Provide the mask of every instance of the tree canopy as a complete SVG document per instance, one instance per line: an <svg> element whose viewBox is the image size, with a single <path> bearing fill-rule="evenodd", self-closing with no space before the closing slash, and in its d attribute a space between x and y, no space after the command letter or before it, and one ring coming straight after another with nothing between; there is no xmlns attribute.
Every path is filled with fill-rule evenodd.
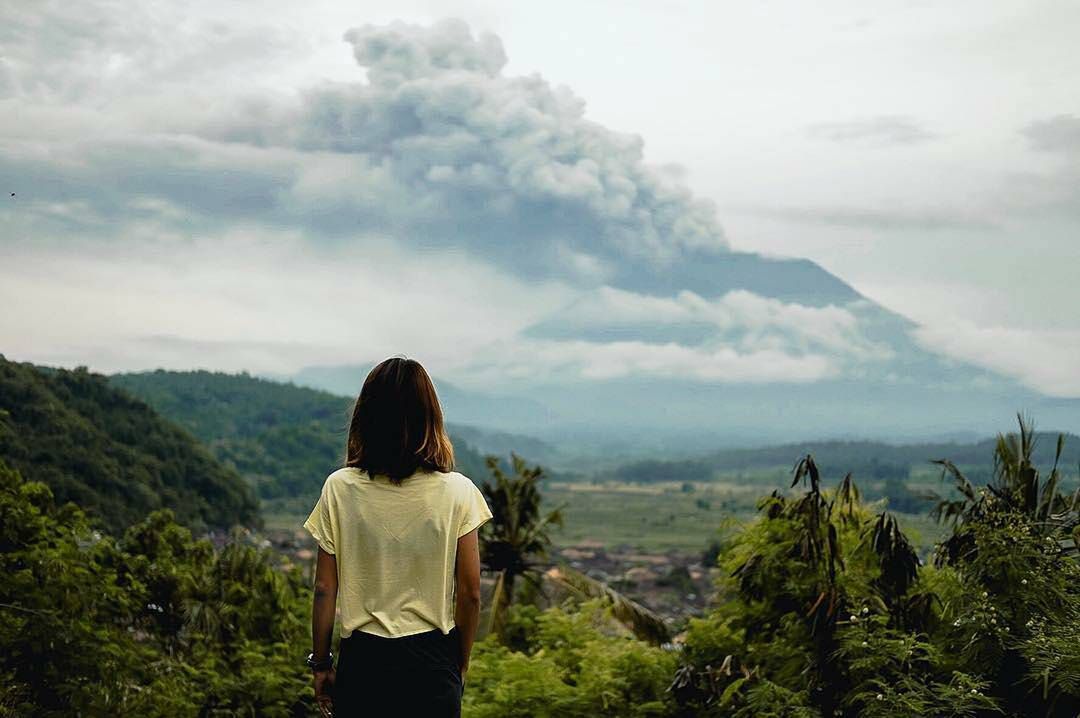
<svg viewBox="0 0 1080 718"><path fill-rule="evenodd" d="M168 509L153 512L115 538L93 529L82 511L71 502L59 507L48 485L27 480L0 462L0 641L0 718L32 715L46 717L128 715L169 718L226 715L294 716L312 714L308 674L300 659L309 640L310 593L298 569L279 566L274 553L249 544L239 530L224 548L216 551L208 540L195 540Z"/></svg>
<svg viewBox="0 0 1080 718"><path fill-rule="evenodd" d="M253 491L236 471L222 465L192 435L158 415L149 405L110 384L105 377L80 368L72 371L12 362L0 357L0 458L30 480L46 482L59 503L73 501L109 531L119 531L157 509L171 508L178 520L197 529L259 524L258 503Z"/></svg>

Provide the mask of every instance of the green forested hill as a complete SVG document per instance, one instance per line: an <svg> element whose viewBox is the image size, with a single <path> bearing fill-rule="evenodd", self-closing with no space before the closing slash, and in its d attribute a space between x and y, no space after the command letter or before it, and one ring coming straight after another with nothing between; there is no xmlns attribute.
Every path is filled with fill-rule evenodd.
<svg viewBox="0 0 1080 718"><path fill-rule="evenodd" d="M234 467L255 486L257 493L265 499L301 498L314 499L328 473L342 464L351 400L322 391L256 378L246 373L236 374L202 371L180 372L159 370L151 372L120 374L109 377L113 383L142 398L163 414L188 429L209 446L218 458ZM486 473L482 457L458 437L452 436L459 471L477 479Z"/></svg>
<svg viewBox="0 0 1080 718"><path fill-rule="evenodd" d="M107 378L80 368L72 371L12 362L0 356L0 457L27 478L49 484L58 502L74 501L110 531L119 531L157 509L171 508L180 521L198 530L210 526L224 527L237 523L251 525L259 523L258 502L252 490L235 471L225 467L185 431L159 416L149 405L110 385Z"/></svg>

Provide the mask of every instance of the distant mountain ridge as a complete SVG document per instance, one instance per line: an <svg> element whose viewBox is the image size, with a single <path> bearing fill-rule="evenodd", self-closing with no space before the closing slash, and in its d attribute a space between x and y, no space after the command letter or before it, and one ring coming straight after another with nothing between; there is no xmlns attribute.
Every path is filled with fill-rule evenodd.
<svg viewBox="0 0 1080 718"><path fill-rule="evenodd" d="M109 384L105 376L78 369L72 371L12 362L0 356L0 458L28 479L48 483L58 503L74 501L110 532L119 532L155 509L171 508L179 521L199 530L214 527L225 528L237 523L252 526L260 526L259 505L253 491L234 470L222 465L188 433L157 414L146 403Z"/></svg>
<svg viewBox="0 0 1080 718"><path fill-rule="evenodd" d="M810 383L758 384L720 384L681 379L621 378L603 380L522 384L519 394L472 392L436 379L440 394L454 398L443 402L449 419L487 433L504 434L553 448L554 453L539 452L535 455L556 465L567 460L608 463L609 457L672 458L702 455L710 451L808 442L864 440L906 444L940 442L942 437L983 437L995 435L1019 410L1031 416L1040 431L1080 433L1080 400L1044 397L1002 378L997 387L980 389L965 375L965 367L942 362L944 377L923 382L871 380L849 377ZM319 370L304 372L310 386L334 387L332 382L321 383ZM363 376L370 366L334 367L335 372ZM493 403L499 406L498 413L487 410Z"/></svg>
<svg viewBox="0 0 1080 718"><path fill-rule="evenodd" d="M1080 398L1054 398L1034 391L1013 378L937 353L915 340L916 323L869 300L841 279L811 261L735 252L721 254L688 250L670 263L618 263L604 285L583 292L567 306L554 307L521 330L521 338L580 347L607 345L630 353L646 346L659 358L691 348L706 356L715 351L745 351L764 346L794 362L810 356L826 359L835 366L818 378L775 376L740 378L695 374L695 358L664 373L627 371L522 375L489 386L464 376L437 380L450 420L493 431L531 436L569 454L603 461L607 454L631 452L643 456L696 454L719 448L773 444L821 438L918 442L961 433L989 436L1018 411L1029 414L1041 430L1080 433ZM356 393L369 366L359 361L355 366L305 367L287 377L298 383L335 392ZM622 359L612 350L612 364Z"/></svg>
<svg viewBox="0 0 1080 718"><path fill-rule="evenodd" d="M694 377L692 368L666 376L628 375L609 378L524 379L516 383L513 395L542 402L547 413L505 429L531 433L548 441L594 441L602 444L621 437L625 446L646 446L648 451L701 451L717 445L771 444L822 437L917 441L959 431L992 434L1003 419L1021 411L1030 414L1043 429L1080 433L1080 399L1049 398L993 371L933 352L914 339L916 323L869 300L839 278L809 260L782 260L746 253L690 254L667 266L632 265L622 269L611 287L638 292L648 299L662 302L671 316L650 321L648 314L620 316L602 292L551 313L525 329L524 336L563 341L598 342L641 342L656 346L736 348L757 331L764 345L774 347L792 357L815 355L836 358L839 372L817 379L721 380ZM675 311L710 301L721 301L732 291L750 291L759 298L749 302L749 311L762 326L741 326L735 311L726 330L708 322L709 312ZM803 332L793 325L768 326L770 312L784 312L778 300L812 320L805 308L845 311L854 321ZM672 304L672 298L688 290L701 298Z"/></svg>
<svg viewBox="0 0 1080 718"><path fill-rule="evenodd" d="M846 304L863 298L853 287L810 260L801 258L771 257L755 253L735 251L720 253L688 249L672 264L650 263L620 264L611 282L612 286L652 296L670 296L686 289L709 299L733 290L742 289L761 296L818 307L834 304Z"/></svg>
<svg viewBox="0 0 1080 718"><path fill-rule="evenodd" d="M793 467L797 460L809 454L813 456L824 480L833 483L850 472L857 481L892 477L905 478L911 469L940 469L931 463L939 459L947 459L963 469L972 480L988 481L993 469L992 459L997 438L984 438L973 442L948 441L906 444L895 444L873 441L811 441L756 448L722 450L681 460L652 459L626 462L598 473L598 477L633 482L677 481L702 481L711 479L715 473ZM1058 466L1066 486L1076 486L1080 472L1080 436L1068 434L1064 436L1064 447ZM1036 432L1033 459L1045 474L1053 464L1058 434ZM1012 433L1016 429L1007 429L1002 434Z"/></svg>

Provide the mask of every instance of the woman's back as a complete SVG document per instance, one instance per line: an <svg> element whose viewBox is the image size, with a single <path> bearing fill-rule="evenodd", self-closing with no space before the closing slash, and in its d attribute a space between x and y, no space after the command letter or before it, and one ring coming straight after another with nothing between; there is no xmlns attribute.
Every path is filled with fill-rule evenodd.
<svg viewBox="0 0 1080 718"><path fill-rule="evenodd" d="M420 470L400 483L354 468L342 468L327 476L319 501L304 524L325 552L336 555L341 637L346 637L356 630L384 637L400 637L437 629L447 634L454 625L454 572L458 538L470 532L492 516L482 495L469 478L455 471L445 472Z"/></svg>
<svg viewBox="0 0 1080 718"><path fill-rule="evenodd" d="M352 410L346 445L345 466L326 477L319 500L304 525L319 543L312 604L312 650L308 657L316 699L325 716L423 715L430 718L459 716L461 696L480 617L480 558L477 528L492 516L482 494L468 478L453 470L454 454L433 382L417 361L393 356L370 370ZM336 614L340 616L338 678L330 649Z"/></svg>

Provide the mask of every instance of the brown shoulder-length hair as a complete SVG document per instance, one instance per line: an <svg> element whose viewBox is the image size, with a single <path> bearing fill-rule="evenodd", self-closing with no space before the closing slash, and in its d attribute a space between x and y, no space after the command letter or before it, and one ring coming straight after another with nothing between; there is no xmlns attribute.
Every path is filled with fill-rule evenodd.
<svg viewBox="0 0 1080 718"><path fill-rule="evenodd" d="M396 484L420 470L450 472L454 465L453 447L445 430L442 410L432 381L420 362L403 357L392 357L382 362L371 370L354 405L348 435L345 465L365 470L369 475L386 475Z"/></svg>

